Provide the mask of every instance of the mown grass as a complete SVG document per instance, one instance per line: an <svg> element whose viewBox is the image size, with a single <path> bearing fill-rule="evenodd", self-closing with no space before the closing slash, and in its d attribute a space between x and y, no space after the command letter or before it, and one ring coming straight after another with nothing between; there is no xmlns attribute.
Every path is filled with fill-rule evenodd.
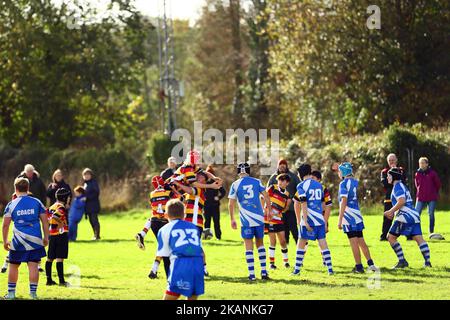
<svg viewBox="0 0 450 320"><path fill-rule="evenodd" d="M406 257L410 264L410 269L390 271L397 259L387 242L378 241L381 225L382 216L370 215L365 218L366 227L365 235L375 262L381 269L380 275L370 274L357 275L350 272L354 264L346 236L335 227L337 220L335 211L330 222L331 230L328 237L334 268L337 275L330 277L323 266L319 250L316 243L310 243L301 276L292 278L289 270L280 268L270 273L272 280L267 282L259 280L255 283L248 283L243 247L239 232L230 228L228 215L222 215L223 239L205 241L204 245L211 277L206 280L206 294L201 298L222 300L231 299L450 299L450 268L449 259L450 237L450 211L439 211L436 216L437 230L447 236L447 241L429 241L433 269L422 269L423 259L414 241L407 241L403 236L400 240ZM71 244L69 258L65 265L68 281L80 285L70 288L46 287L43 273L38 291L40 299L160 299L166 286L162 265L158 279L150 280L147 275L154 258L155 242L153 235L149 234L146 240L147 251L138 250L133 237L135 233L140 230L148 215L147 210L135 210L112 215L104 215L100 217L103 239L99 242L91 242L92 232L89 223L84 219L80 225L79 241ZM28 284L26 267L22 265L17 292L19 298L28 298ZM7 287L7 274L0 274L0 287L4 293ZM293 265L295 257L295 245L291 242L289 256ZM428 218L425 212L422 226L427 237ZM281 254L278 249L276 259L281 262ZM259 272L258 260L256 260L256 271ZM373 279L379 276L379 281Z"/></svg>

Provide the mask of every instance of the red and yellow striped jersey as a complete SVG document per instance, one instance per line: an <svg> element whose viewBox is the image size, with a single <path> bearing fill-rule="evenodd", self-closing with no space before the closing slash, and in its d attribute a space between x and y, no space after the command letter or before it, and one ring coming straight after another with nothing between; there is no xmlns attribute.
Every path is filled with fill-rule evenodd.
<svg viewBox="0 0 450 320"><path fill-rule="evenodd" d="M201 169L200 167L189 165L183 165L177 169L173 175L169 178L167 182L168 182L176 181L186 186L189 186L196 181L196 173L198 173Z"/></svg>
<svg viewBox="0 0 450 320"><path fill-rule="evenodd" d="M324 201L326 206L331 206L332 204L331 194L330 193L328 189L323 185L322 185L324 192Z"/></svg>
<svg viewBox="0 0 450 320"><path fill-rule="evenodd" d="M47 209L47 216L49 223L49 234L52 235L59 235L57 234L68 232L68 224L67 219L68 215L67 210L63 204L57 202ZM62 228L58 227L62 225Z"/></svg>
<svg viewBox="0 0 450 320"><path fill-rule="evenodd" d="M152 218L161 219L167 219L167 215L165 209L166 204L169 200L173 198L177 198L177 194L170 189L163 186L161 186L150 193L150 203L152 211Z"/></svg>
<svg viewBox="0 0 450 320"><path fill-rule="evenodd" d="M205 190L201 188L193 187L194 194L184 194L185 201L184 201L186 208L186 215L185 220L190 222L194 224L199 227L203 228L204 224L203 211L205 199Z"/></svg>
<svg viewBox="0 0 450 320"><path fill-rule="evenodd" d="M271 203L271 209L273 216L270 222L272 224L282 224L282 213L286 207L287 203L289 199L289 192L283 189L276 184L275 184L267 188L267 192L269 196Z"/></svg>

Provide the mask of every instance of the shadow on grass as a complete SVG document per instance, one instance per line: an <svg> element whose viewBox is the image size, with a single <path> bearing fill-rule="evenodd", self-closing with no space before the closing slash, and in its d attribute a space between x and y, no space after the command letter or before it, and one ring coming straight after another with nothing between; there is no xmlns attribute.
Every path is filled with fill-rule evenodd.
<svg viewBox="0 0 450 320"><path fill-rule="evenodd" d="M426 283L426 281L417 279L418 278L391 278L381 277L382 281L386 282L401 283ZM370 275L371 274L363 274L359 275L353 274L348 274L346 277L346 278L363 280L367 280Z"/></svg>
<svg viewBox="0 0 450 320"><path fill-rule="evenodd" d="M104 290L130 290L126 288L111 287L95 286L86 286L82 285L81 288L83 289L87 289Z"/></svg>
<svg viewBox="0 0 450 320"><path fill-rule="evenodd" d="M218 281L232 283L239 283L253 285L251 284L257 283L261 284L262 283L280 283L294 285L305 285L324 288L327 287L365 287L365 284L352 284L348 283L340 284L326 282L317 282L299 277L300 278L284 279L278 279L262 280L259 278L253 282L249 281L247 277L240 277L218 276L212 276L206 281Z"/></svg>
<svg viewBox="0 0 450 320"><path fill-rule="evenodd" d="M450 274L446 275L438 274L435 273L438 272L449 272L450 268L448 267L442 267L427 269L423 268L417 269L407 268L395 270L389 269L382 267L381 269L380 267L381 274L387 274L396 276L408 275L413 276L417 276L423 278L435 278L450 279Z"/></svg>
<svg viewBox="0 0 450 320"><path fill-rule="evenodd" d="M129 242L136 242L136 240L132 239L103 239L99 240L78 240L74 242L70 242L70 244L83 243L93 244L110 243Z"/></svg>

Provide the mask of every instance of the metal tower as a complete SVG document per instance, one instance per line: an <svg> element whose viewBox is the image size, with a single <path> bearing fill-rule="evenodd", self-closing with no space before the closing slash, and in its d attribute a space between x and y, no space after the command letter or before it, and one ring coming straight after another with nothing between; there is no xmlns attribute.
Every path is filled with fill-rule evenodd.
<svg viewBox="0 0 450 320"><path fill-rule="evenodd" d="M158 0L158 33L159 55L159 84L160 90L159 94L161 114L161 126L166 134L170 135L177 127L176 114L179 97L179 83L175 77L175 72L174 63L175 65L174 51L173 21L171 15L171 0Z"/></svg>

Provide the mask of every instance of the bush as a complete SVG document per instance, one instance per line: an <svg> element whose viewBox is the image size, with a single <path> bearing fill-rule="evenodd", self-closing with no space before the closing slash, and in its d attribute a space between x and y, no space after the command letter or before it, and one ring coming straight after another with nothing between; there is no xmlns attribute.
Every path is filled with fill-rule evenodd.
<svg viewBox="0 0 450 320"><path fill-rule="evenodd" d="M156 169L165 164L168 158L171 154L172 149L178 142L170 140L170 137L161 133L155 133L150 140L147 154L147 158L148 164L151 169Z"/></svg>

